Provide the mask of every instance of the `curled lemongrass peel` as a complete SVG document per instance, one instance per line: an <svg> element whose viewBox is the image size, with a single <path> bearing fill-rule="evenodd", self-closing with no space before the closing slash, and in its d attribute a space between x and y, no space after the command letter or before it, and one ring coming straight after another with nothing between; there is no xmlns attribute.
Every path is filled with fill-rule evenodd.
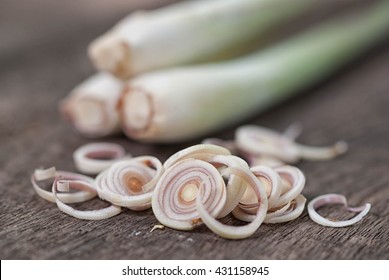
<svg viewBox="0 0 389 280"><path fill-rule="evenodd" d="M53 183L52 187L52 191L55 198L55 201L59 209L63 212L69 215L80 219L89 220L100 220L109 218L115 216L121 212L121 208L115 205L111 205L105 208L97 210L88 210L84 211L80 210L77 210L63 202L58 195L57 190L59 186L63 187L66 185L68 189L72 188L73 189L78 189L84 191L90 192L95 194L96 192L95 186L89 182L81 180L65 181L56 179Z"/></svg>
<svg viewBox="0 0 389 280"><path fill-rule="evenodd" d="M350 207L348 206L346 197L342 195L336 194L328 194L317 197L308 203L308 213L311 219L315 222L321 225L331 227L344 227L352 225L360 221L369 211L371 207L371 203L367 203L363 206L359 207ZM330 204L341 204L345 206L346 210L353 212L360 213L352 218L348 220L342 221L333 221L326 218L317 213L317 209L321 207Z"/></svg>
<svg viewBox="0 0 389 280"><path fill-rule="evenodd" d="M34 189L39 196L48 201L55 203L56 199L53 192L48 191L43 189L39 184L39 182L47 180L55 180L55 178L59 177L70 180L82 180L91 183L93 183L94 180L90 177L75 173L63 171L57 171L54 166L50 168L42 170L43 169L37 169L31 177L31 182ZM95 192L80 190L82 191L71 193L61 193L56 196L66 203L75 203L84 202L93 198L98 194Z"/></svg>
<svg viewBox="0 0 389 280"><path fill-rule="evenodd" d="M197 196L196 200L196 204L197 210L202 220L212 231L225 238L232 239L242 239L251 236L259 227L262 223L265 217L267 211L268 205L267 197L266 192L263 186L257 178L251 173L246 169L241 168L237 167L228 167L223 171L223 175L226 174L232 174L241 178L254 189L258 202L259 206L257 210L255 219L249 224L242 226L237 227L223 224L215 219L209 212L205 206L200 196ZM205 186L201 186L200 190Z"/></svg>
<svg viewBox="0 0 389 280"><path fill-rule="evenodd" d="M56 173L56 169L55 167L51 167L47 169L36 169L34 172L34 177L36 181L43 181L52 178L54 178Z"/></svg>
<svg viewBox="0 0 389 280"><path fill-rule="evenodd" d="M222 177L217 169L211 164L201 160L188 158L175 163L165 170L165 172L161 177L153 193L152 203L152 207L154 214L160 223L171 228L183 230L189 230L200 223L200 216L197 210L196 203L196 196L204 204L203 208L207 209L211 216L217 217L223 209L225 204L226 198L225 184Z"/></svg>
<svg viewBox="0 0 389 280"><path fill-rule="evenodd" d="M151 204L152 191L162 175L164 169L161 162L157 158L150 156L142 156L126 160L121 161L112 165L109 169L104 171L97 176L96 181L97 190L99 197L112 203L121 206L129 208L133 210L143 210L149 208Z"/></svg>
<svg viewBox="0 0 389 280"><path fill-rule="evenodd" d="M83 173L95 175L108 168L113 164L119 160L123 159L126 154L124 148L120 145L112 143L105 143L95 143L87 144L78 148L73 154L73 157L77 170ZM128 154L127 157L131 157Z"/></svg>
<svg viewBox="0 0 389 280"><path fill-rule="evenodd" d="M301 159L318 160L322 160L331 159L346 152L347 150L347 145L344 141L340 141L329 147L310 147L295 143L293 137L284 135L270 129L251 125L246 125L238 128L236 132L236 143L239 149L253 156L273 157L289 163L294 163ZM296 132L288 132L293 134Z"/></svg>
<svg viewBox="0 0 389 280"><path fill-rule="evenodd" d="M119 118L116 108L122 88L123 83L114 77L106 73L99 73L90 77L78 86L72 90L70 94L60 103L60 109L64 119L68 120L79 133L87 137L100 137L118 133L120 131Z"/></svg>

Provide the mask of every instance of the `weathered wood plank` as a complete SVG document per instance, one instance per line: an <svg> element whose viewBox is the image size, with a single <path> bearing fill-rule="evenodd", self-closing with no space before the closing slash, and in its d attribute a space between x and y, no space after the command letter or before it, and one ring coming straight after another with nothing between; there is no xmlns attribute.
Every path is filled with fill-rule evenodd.
<svg viewBox="0 0 389 280"><path fill-rule="evenodd" d="M308 183L303 193L310 199L321 194L333 192L344 194L348 197L351 204L372 203L372 210L363 221L352 227L336 229L322 227L313 223L305 212L300 218L290 223L278 225L264 225L249 239L238 241L220 239L203 225L192 232L182 232L169 229L149 231L157 221L150 210L139 213L127 211L111 219L103 221L81 221L61 213L54 205L40 199L30 186L29 176L35 167L57 165L60 169L74 170L71 155L72 151L89 140L79 136L60 120L57 108L58 101L76 84L93 71L88 62L83 50L90 39L83 31L75 35L74 44L70 45L51 42L45 46L44 51L35 50L0 67L0 258L5 259L389 259L389 172L389 125L389 94L389 43L376 50L319 86L312 88L293 100L257 116L249 121L281 130L297 120L305 128L299 142L315 145L327 145L344 138L350 145L350 151L344 156L329 162L302 162L298 165L306 174ZM195 142L178 145L142 145L119 136L105 140L121 143L134 155L149 154L157 155L162 161L177 150ZM234 127L214 135L226 138L232 137ZM91 201L87 207L100 207L103 202ZM336 210L329 208L322 213L336 215Z"/></svg>

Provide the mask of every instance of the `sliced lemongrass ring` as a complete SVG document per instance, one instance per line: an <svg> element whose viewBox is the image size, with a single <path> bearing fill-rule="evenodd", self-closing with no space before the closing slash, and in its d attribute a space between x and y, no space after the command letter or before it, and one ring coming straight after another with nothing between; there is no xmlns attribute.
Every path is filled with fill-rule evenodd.
<svg viewBox="0 0 389 280"><path fill-rule="evenodd" d="M298 161L299 157L298 150L295 146L293 140L292 140L273 130L257 126L251 125L240 126L236 131L235 138L237 147L241 150L245 152L250 154L271 157L275 157L283 161L292 163Z"/></svg>
<svg viewBox="0 0 389 280"><path fill-rule="evenodd" d="M127 193L131 195L135 195L152 191L160 177L164 169L161 162L156 157L150 156L138 156L140 157L133 158L129 160L123 161L117 163L108 171L108 175L112 180L112 184L111 188L115 188L120 193Z"/></svg>
<svg viewBox="0 0 389 280"><path fill-rule="evenodd" d="M261 182L265 187L268 198L268 208L270 209L276 205L280 197L282 188L281 187L282 183L280 175L273 169L269 167L263 166L254 166L250 170ZM251 204L243 200L241 203L243 207L246 204ZM248 194L248 198L253 196Z"/></svg>
<svg viewBox="0 0 389 280"><path fill-rule="evenodd" d="M265 221L279 216L285 213L290 207L292 203L293 202L289 202L285 205L277 208L269 208L265 218Z"/></svg>
<svg viewBox="0 0 389 280"><path fill-rule="evenodd" d="M208 144L220 146L225 148L229 150L232 154L236 154L238 153L237 148L234 141L230 140L225 140L218 138L207 138L202 141L202 144Z"/></svg>
<svg viewBox="0 0 389 280"><path fill-rule="evenodd" d="M131 195L119 193L115 190L110 190L107 184L107 176L108 170L101 172L96 178L97 191L100 198L109 202L113 204L128 208L132 210L139 211L150 208L151 202L152 193L147 193L136 195Z"/></svg>
<svg viewBox="0 0 389 280"><path fill-rule="evenodd" d="M200 197L201 202L210 214L215 217L218 216L225 206L226 196L225 184L223 178L217 169L209 163L198 159L186 159L178 162L167 168L154 189L152 201L152 207L154 214L160 223L171 228L183 230L189 230L199 223L199 214L196 207L196 197Z"/></svg>
<svg viewBox="0 0 389 280"><path fill-rule="evenodd" d="M257 166L259 165L261 166L274 167L272 168L276 167L281 166L286 164L282 161L274 157L264 156L256 155L246 153L248 154L244 155L243 156L248 162L251 167Z"/></svg>
<svg viewBox="0 0 389 280"><path fill-rule="evenodd" d="M302 125L299 123L295 122L295 123L290 124L283 133L283 136L291 140L295 140L296 139L301 135L302 131Z"/></svg>
<svg viewBox="0 0 389 280"><path fill-rule="evenodd" d="M258 206L257 206L253 208L245 208L241 206L243 205L238 205L232 212L233 216L238 219L247 222L251 222L255 219L256 215L255 214L257 210ZM277 209L273 211L268 211L263 222L266 223L269 219L280 216L284 213L289 209L290 209L291 203L290 201L289 203L280 208Z"/></svg>
<svg viewBox="0 0 389 280"><path fill-rule="evenodd" d="M83 173L95 175L108 168L113 164L119 160L124 158L126 154L124 148L120 145L112 143L106 143L103 142L99 143L92 143L84 145L80 147L73 153L73 157L77 170ZM125 157L131 157L129 154Z"/></svg>
<svg viewBox="0 0 389 280"><path fill-rule="evenodd" d="M253 125L246 125L237 129L236 134L236 143L237 147L247 153L271 157L275 157L287 163L296 163L299 159L322 160L331 159L346 152L347 150L347 145L344 141L340 141L329 147L311 147L295 143L292 137L283 135L273 130Z"/></svg>
<svg viewBox="0 0 389 280"><path fill-rule="evenodd" d="M31 182L36 193L42 198L50 202L55 203L56 201L54 194L50 191L45 190L40 186L38 182L50 179L54 180L57 177L61 177L70 180L82 180L91 183L95 182L93 178L83 175L71 172L61 171L56 171L54 167L45 170L37 169L31 177ZM82 191L70 193L59 193L57 196L65 203L77 203L86 201L96 197L97 193L96 192Z"/></svg>
<svg viewBox="0 0 389 280"><path fill-rule="evenodd" d="M164 165L165 169L166 169L178 162L186 159L191 158L202 160L206 160L215 155L231 155L231 152L227 149L223 147L215 145L209 144L198 144L185 149L181 150L174 154L165 161Z"/></svg>
<svg viewBox="0 0 389 280"><path fill-rule="evenodd" d="M259 227L262 223L265 217L267 210L267 197L266 192L264 187L258 179L247 169L242 168L238 167L229 167L223 171L223 175L228 174L232 174L240 177L255 190L259 204L256 215L255 219L250 223L246 225L237 227L223 224L214 218L209 212L202 201L201 196L197 196L196 200L196 204L197 210L203 222L214 232L222 237L230 239L242 239L251 236ZM200 192L204 187L205 186L200 186Z"/></svg>
<svg viewBox="0 0 389 280"><path fill-rule="evenodd" d="M281 194L279 198L276 203L271 207L279 207L284 205L296 198L302 191L305 185L306 180L304 175L301 170L294 166L284 165L286 166L277 167L273 169L278 173L287 189L286 193Z"/></svg>
<svg viewBox="0 0 389 280"><path fill-rule="evenodd" d="M306 199L303 195L299 194L294 200L287 204L288 208L284 211L276 211L273 213L268 213L265 218L264 223L281 223L291 221L299 217L302 213L304 209Z"/></svg>
<svg viewBox="0 0 389 280"><path fill-rule="evenodd" d="M64 187L66 184L68 189L72 188L73 189L77 189L93 193L96 193L96 189L92 183L80 180L76 180L70 181L65 180L56 178L57 179L53 182L52 191L55 198L55 201L59 209L63 212L69 215L80 219L89 220L100 220L109 218L115 216L121 212L121 208L117 206L113 205L102 209L96 210L88 210L84 211L80 210L77 210L63 202L60 198L57 192L58 184Z"/></svg>
<svg viewBox="0 0 389 280"><path fill-rule="evenodd" d="M229 176L226 188L227 192L226 197L226 202L224 208L218 216L218 218L224 217L230 213L237 205L244 194L247 188L247 183L238 176L232 175ZM249 169L248 164L242 159L236 156L230 155L217 155L209 157L208 162L217 167L220 172L226 168L231 167L239 167Z"/></svg>
<svg viewBox="0 0 389 280"><path fill-rule="evenodd" d="M369 211L371 207L371 203L367 203L363 206L359 207L348 207L347 200L345 196L337 194L328 194L317 197L308 203L308 213L311 219L315 222L321 225L331 227L343 227L352 225L356 223L362 219ZM330 204L340 204L345 206L346 210L353 212L359 212L359 214L348 220L340 221L333 221L326 218L317 213L317 209L321 207Z"/></svg>
<svg viewBox="0 0 389 280"><path fill-rule="evenodd" d="M299 144L295 144L295 145L299 152L299 154L302 159L315 160L323 160L332 159L347 152L348 148L347 142L343 141L339 141L334 144L334 145L327 147L312 147L304 145Z"/></svg>
<svg viewBox="0 0 389 280"><path fill-rule="evenodd" d="M96 179L97 190L100 198L109 201L114 204L129 208L133 210L142 210L150 207L151 203L152 191L157 183L163 172L163 167L161 162L157 158L150 156L141 156L129 160L118 162L113 165L107 170L99 174Z"/></svg>

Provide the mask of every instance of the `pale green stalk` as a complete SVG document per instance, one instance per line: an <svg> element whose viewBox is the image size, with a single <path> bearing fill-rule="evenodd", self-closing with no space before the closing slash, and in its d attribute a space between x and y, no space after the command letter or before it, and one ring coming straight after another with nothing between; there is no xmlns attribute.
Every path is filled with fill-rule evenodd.
<svg viewBox="0 0 389 280"><path fill-rule="evenodd" d="M196 1L185 1L152 11L141 11L130 15L121 21L105 34L92 42L89 48L89 55L96 67L100 70L111 72L115 75L124 79L147 71L208 60L212 57L227 49L243 47L255 37L260 35L273 27L290 19L294 16L300 15L308 7L313 5L315 1L308 0L198 0Z"/></svg>
<svg viewBox="0 0 389 280"><path fill-rule="evenodd" d="M150 142L176 142L202 136L242 120L257 113L266 108L297 93L302 89L326 77L357 56L376 44L389 34L389 1L384 1L359 14L334 20L278 45L243 58L227 62L172 69L141 75L129 83L121 101L120 111L124 130L129 137Z"/></svg>

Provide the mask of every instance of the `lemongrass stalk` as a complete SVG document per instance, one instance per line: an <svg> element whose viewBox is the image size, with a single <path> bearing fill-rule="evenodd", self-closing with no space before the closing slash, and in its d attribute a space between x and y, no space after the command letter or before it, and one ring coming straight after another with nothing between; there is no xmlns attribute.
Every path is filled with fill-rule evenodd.
<svg viewBox="0 0 389 280"><path fill-rule="evenodd" d="M297 93L302 89L326 77L354 58L379 42L389 34L389 1L385 1L360 14L355 14L331 21L278 45L243 58L226 62L164 70L138 76L128 84L122 96L119 108L124 131L129 137L150 142L176 142L202 136L231 124L236 123L265 109L272 105Z"/></svg>
<svg viewBox="0 0 389 280"><path fill-rule="evenodd" d="M125 18L105 34L98 38L90 44L88 52L91 59L97 69L110 72L121 78L128 78L133 75L161 68L207 60L224 50L245 46L252 38L293 17L305 11L307 7L313 4L311 0L292 0L285 2L285 0L202 0L200 1L185 1L152 11L143 11L132 14Z"/></svg>
<svg viewBox="0 0 389 280"><path fill-rule="evenodd" d="M85 136L92 137L98 137L105 136L120 132L118 114L116 109L123 83L111 75L106 73L99 73L90 77L78 86L61 102L60 107L62 113L65 119L69 120L70 122L79 133Z"/></svg>

